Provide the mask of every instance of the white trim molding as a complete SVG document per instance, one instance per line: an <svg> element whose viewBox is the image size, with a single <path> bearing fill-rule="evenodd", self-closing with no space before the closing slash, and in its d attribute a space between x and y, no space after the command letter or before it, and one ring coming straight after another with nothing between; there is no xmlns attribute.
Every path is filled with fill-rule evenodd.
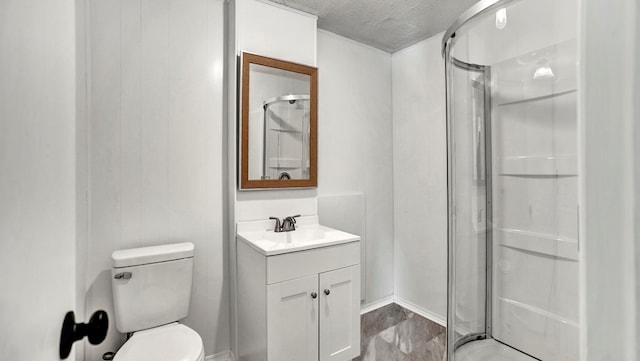
<svg viewBox="0 0 640 361"><path fill-rule="evenodd" d="M442 326L446 328L446 318L442 316L425 309L409 301L397 297L393 295L371 303L362 305L360 314L362 315L383 307L388 305L392 303L395 303L400 306L425 318Z"/></svg>
<svg viewBox="0 0 640 361"><path fill-rule="evenodd" d="M446 328L446 318L439 315L423 308L409 301L396 297L395 296L394 302L400 306L409 310L421 316L442 326Z"/></svg>
<svg viewBox="0 0 640 361"><path fill-rule="evenodd" d="M394 302L394 296L392 295L379 300L361 305L361 309L360 314L362 315L364 314L375 310L381 308Z"/></svg>
<svg viewBox="0 0 640 361"><path fill-rule="evenodd" d="M233 354L230 350L229 350L211 355L205 357L205 361L235 361L235 358Z"/></svg>

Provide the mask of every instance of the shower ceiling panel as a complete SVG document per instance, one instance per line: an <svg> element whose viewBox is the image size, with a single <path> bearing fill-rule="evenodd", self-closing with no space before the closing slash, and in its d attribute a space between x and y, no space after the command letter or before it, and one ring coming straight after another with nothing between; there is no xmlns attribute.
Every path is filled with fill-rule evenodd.
<svg viewBox="0 0 640 361"><path fill-rule="evenodd" d="M478 1L476 0L326 0L271 0L275 2L318 16L318 27L390 53L395 52L425 39L445 30L462 12Z"/></svg>

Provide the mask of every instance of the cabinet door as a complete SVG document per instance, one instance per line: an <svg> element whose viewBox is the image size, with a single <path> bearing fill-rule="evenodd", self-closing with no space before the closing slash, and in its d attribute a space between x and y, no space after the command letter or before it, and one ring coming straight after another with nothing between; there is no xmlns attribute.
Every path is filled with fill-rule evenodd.
<svg viewBox="0 0 640 361"><path fill-rule="evenodd" d="M320 308L320 361L344 361L353 359L360 354L360 266L356 265L320 274L319 286Z"/></svg>
<svg viewBox="0 0 640 361"><path fill-rule="evenodd" d="M318 275L267 285L267 352L269 361L318 361Z"/></svg>

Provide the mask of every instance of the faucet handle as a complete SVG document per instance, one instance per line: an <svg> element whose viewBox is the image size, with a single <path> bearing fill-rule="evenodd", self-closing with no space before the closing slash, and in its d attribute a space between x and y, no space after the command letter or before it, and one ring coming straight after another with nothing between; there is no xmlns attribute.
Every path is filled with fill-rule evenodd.
<svg viewBox="0 0 640 361"><path fill-rule="evenodd" d="M276 217L269 217L270 220L275 220L274 232L282 232L282 227L280 219ZM284 223L283 221L282 224Z"/></svg>
<svg viewBox="0 0 640 361"><path fill-rule="evenodd" d="M283 219L282 224L282 230L283 232L294 231L295 229L296 217L300 217L300 215L295 215L293 216L289 216Z"/></svg>

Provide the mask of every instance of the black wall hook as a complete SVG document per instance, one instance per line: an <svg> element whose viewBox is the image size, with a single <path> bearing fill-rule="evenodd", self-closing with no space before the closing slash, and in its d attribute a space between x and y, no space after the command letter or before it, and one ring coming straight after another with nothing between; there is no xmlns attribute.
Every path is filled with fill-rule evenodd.
<svg viewBox="0 0 640 361"><path fill-rule="evenodd" d="M106 312L102 310L98 310L92 315L88 323L75 323L75 315L73 311L69 311L65 316L61 332L60 346L59 351L60 359L66 359L70 354L73 343L87 336L90 343L94 345L100 344L106 337L108 326L108 317Z"/></svg>

